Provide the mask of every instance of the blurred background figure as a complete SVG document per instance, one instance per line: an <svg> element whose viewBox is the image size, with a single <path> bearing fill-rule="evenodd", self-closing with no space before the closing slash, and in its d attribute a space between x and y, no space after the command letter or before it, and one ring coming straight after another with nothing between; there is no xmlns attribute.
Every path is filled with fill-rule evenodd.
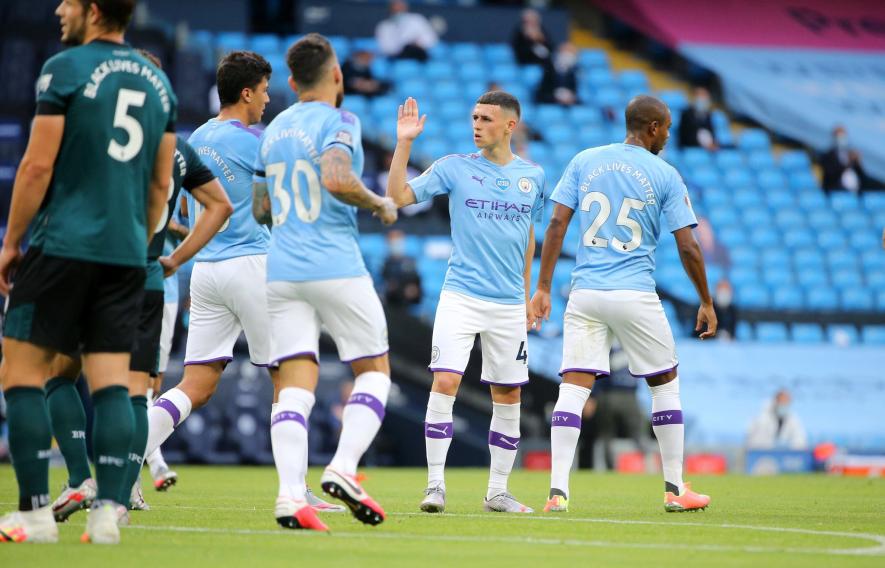
<svg viewBox="0 0 885 568"><path fill-rule="evenodd" d="M679 143L682 148L691 147L702 147L712 151L718 149L718 144L714 132L711 115L711 99L708 90L703 87L694 87L692 104L684 109L681 115L678 134Z"/></svg>
<svg viewBox="0 0 885 568"><path fill-rule="evenodd" d="M845 190L855 193L878 186L868 177L863 168L859 152L850 146L846 129L842 126L836 126L833 131L833 146L821 156L820 163L823 170L823 187L824 191Z"/></svg>
<svg viewBox="0 0 885 568"><path fill-rule="evenodd" d="M779 449L802 450L809 448L805 429L796 413L791 410L791 394L785 389L780 389L772 400L766 402L761 413L751 423L747 438L747 449Z"/></svg>
<svg viewBox="0 0 885 568"><path fill-rule="evenodd" d="M552 60L545 65L543 76L536 93L536 102L557 104L568 106L578 104L577 89L577 74L578 52L574 44L566 42L559 46Z"/></svg>
<svg viewBox="0 0 885 568"><path fill-rule="evenodd" d="M717 239L712 225L707 218L699 215L698 218L698 225L695 230L695 234L705 259L709 262L720 266L724 268L729 268L731 264L729 249Z"/></svg>
<svg viewBox="0 0 885 568"><path fill-rule="evenodd" d="M403 0L393 0L390 4L390 16L382 21L376 26L375 35L381 53L388 57L424 61L428 60L428 50L438 43L437 35L427 18L420 14L409 12L409 5Z"/></svg>
<svg viewBox="0 0 885 568"><path fill-rule="evenodd" d="M737 311L733 301L734 297L733 287L731 283L728 279L723 277L717 284L714 295L714 305L719 321L719 326L717 334L717 338L728 341L735 339L736 334L737 316Z"/></svg>
<svg viewBox="0 0 885 568"><path fill-rule="evenodd" d="M387 234L388 255L385 260L382 270L383 290L385 301L388 306L406 306L420 303L422 298L421 278L417 270L416 260L405 253L405 233L400 230L391 230Z"/></svg>
<svg viewBox="0 0 885 568"><path fill-rule="evenodd" d="M380 161L373 191L383 196L386 188L391 164L393 157L393 153L389 151L385 151L380 156ZM420 215L433 209L434 205L434 201L426 201L428 202L417 203L409 205L400 209L401 216L412 217ZM411 166L407 166L407 178L412 179L420 175L422 172Z"/></svg>
<svg viewBox="0 0 885 568"><path fill-rule="evenodd" d="M512 46L516 60L520 64L538 64L545 65L549 63L552 53L552 48L546 32L543 28L540 14L535 9L527 9L522 12L521 22L513 33Z"/></svg>
<svg viewBox="0 0 885 568"><path fill-rule="evenodd" d="M638 403L637 396L638 379L628 372L626 356L616 341L611 354L611 375L597 381L594 385L592 393L596 401L595 423L596 429L596 440L602 447L606 469L613 470L617 466L612 444L616 440L626 440L634 443L636 451L642 451L641 433L646 423Z"/></svg>
<svg viewBox="0 0 885 568"><path fill-rule="evenodd" d="M374 78L371 68L374 55L370 50L356 50L342 66L342 72L344 79L345 93L365 96L369 98L385 94L390 90L390 83L379 79Z"/></svg>

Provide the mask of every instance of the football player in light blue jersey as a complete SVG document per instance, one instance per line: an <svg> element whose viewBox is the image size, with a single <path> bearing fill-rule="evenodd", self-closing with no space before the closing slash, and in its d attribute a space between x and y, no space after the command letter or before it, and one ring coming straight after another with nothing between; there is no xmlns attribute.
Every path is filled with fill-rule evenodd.
<svg viewBox="0 0 885 568"><path fill-rule="evenodd" d="M335 341L341 360L350 363L355 377L353 392L344 410L338 449L320 479L323 490L344 502L359 521L376 526L386 518L383 509L364 491L356 477L357 464L380 428L390 387L387 330L383 308L367 272L357 243L356 208L370 209L387 225L397 220L397 210L393 200L375 195L361 181L363 162L360 125L356 116L339 108L343 100L343 78L334 50L323 35L309 34L288 49L289 85L298 95L300 101L276 117L263 134L255 167L253 213L257 222L273 225L267 272L267 303L271 335L271 360L280 365L280 393L271 421L271 441L280 483L274 516L282 528L328 530L308 505L304 480L307 464L307 422L313 406L318 374L319 336L322 325Z"/></svg>
<svg viewBox="0 0 885 568"><path fill-rule="evenodd" d="M448 194L453 248L435 319L430 364L434 377L426 414L425 437L428 466L428 485L420 508L426 512L442 512L445 507L444 467L453 432L453 404L477 334L481 336L483 365L481 382L489 384L494 405L488 441L491 458L491 469L484 510L517 513L533 513L506 491L520 439L520 387L528 382L526 342L528 330L536 324L529 298L534 241L533 223L542 219L545 179L542 168L511 153L511 136L520 119L520 104L514 96L497 90L479 97L472 114L474 141L480 153L447 156L438 160L419 177L406 182L406 171L412 143L422 131L426 117L420 117L416 100L410 98L399 108L396 147L386 190L400 207L430 199L436 195Z"/></svg>
<svg viewBox="0 0 885 568"><path fill-rule="evenodd" d="M708 289L703 256L691 230L697 223L685 186L676 170L657 156L667 142L672 117L665 103L651 96L637 96L626 106L627 137L623 143L588 149L578 154L570 163L551 197L556 204L544 241L538 289L532 301L538 318L549 318L552 275L570 219L577 210L582 236L564 320L562 382L551 425L552 455L551 487L545 512L567 511L569 474L580 432L581 414L595 380L609 374L609 358L613 337L618 339L628 359L629 372L647 379L652 399L652 425L660 447L665 486L665 510L674 511L705 509L711 498L692 491L682 477L684 431L674 339L655 289L653 255L659 240L663 215L668 230L674 234L683 266L695 286L701 302L696 327L701 339L715 336L717 321Z"/></svg>

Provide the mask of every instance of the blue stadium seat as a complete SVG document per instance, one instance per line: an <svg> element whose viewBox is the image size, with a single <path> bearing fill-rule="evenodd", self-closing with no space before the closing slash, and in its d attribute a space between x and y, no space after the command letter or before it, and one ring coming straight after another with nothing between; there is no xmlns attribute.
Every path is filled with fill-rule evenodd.
<svg viewBox="0 0 885 568"><path fill-rule="evenodd" d="M784 190L775 190L777 189L765 192L765 198L769 207L776 210L781 210L795 207L795 200L794 196L790 191Z"/></svg>
<svg viewBox="0 0 885 568"><path fill-rule="evenodd" d="M737 209L731 208L717 208L711 210L709 213L709 218L710 222L716 230L720 230L726 227L740 225L740 220Z"/></svg>
<svg viewBox="0 0 885 568"><path fill-rule="evenodd" d="M243 49L247 44L247 35L241 32L220 32L215 37L215 45L217 50L223 54L229 52Z"/></svg>
<svg viewBox="0 0 885 568"><path fill-rule="evenodd" d="M816 231L830 230L838 227L839 223L838 217L831 211L827 209L817 209L809 212L806 216L809 226Z"/></svg>
<svg viewBox="0 0 885 568"><path fill-rule="evenodd" d="M846 271L853 272L857 271L858 265L856 255L852 254L846 254L850 251L835 249L826 252L827 263L830 270L834 272L839 271Z"/></svg>
<svg viewBox="0 0 885 568"><path fill-rule="evenodd" d="M362 50L369 51L376 54L379 52L377 42L374 37L365 37L363 38L355 38L351 40L351 48L353 51Z"/></svg>
<svg viewBox="0 0 885 568"><path fill-rule="evenodd" d="M776 216L776 223L783 229L805 228L806 217L794 209L782 209L777 211Z"/></svg>
<svg viewBox="0 0 885 568"><path fill-rule="evenodd" d="M423 73L420 77L416 77L416 80L422 80L431 79L435 81L442 80L456 80L456 71L451 62L445 61L431 61L425 64Z"/></svg>
<svg viewBox="0 0 885 568"><path fill-rule="evenodd" d="M431 91L431 85L427 80L416 78L413 78L400 81L396 84L396 91L402 101L407 97L413 97L420 101L426 101Z"/></svg>
<svg viewBox="0 0 885 568"><path fill-rule="evenodd" d="M703 193L703 205L709 210L713 210L717 208L724 208L731 207L731 193L719 187L705 187Z"/></svg>
<svg viewBox="0 0 885 568"><path fill-rule="evenodd" d="M486 70L483 65L474 61L467 61L461 62L455 67L462 81L482 81L487 82Z"/></svg>
<svg viewBox="0 0 885 568"><path fill-rule="evenodd" d="M445 121L458 121L464 123L465 128L469 128L470 112L470 108L462 102L452 99L441 104L438 109L439 118ZM435 88L445 88L446 84L440 84Z"/></svg>
<svg viewBox="0 0 885 568"><path fill-rule="evenodd" d="M791 256L788 251L780 247L777 247L761 251L761 261L760 263L763 269L789 269Z"/></svg>
<svg viewBox="0 0 885 568"><path fill-rule="evenodd" d="M698 147L689 147L683 149L681 152L681 162L684 167L690 168L707 167L712 166L713 163L711 153L706 149Z"/></svg>
<svg viewBox="0 0 885 568"><path fill-rule="evenodd" d="M851 209L843 211L841 217L841 226L848 231L854 231L863 232L869 230L870 218L863 209L857 208L859 209Z"/></svg>
<svg viewBox="0 0 885 568"><path fill-rule="evenodd" d="M450 60L450 47L448 43L440 41L432 47L430 48L428 52L432 60Z"/></svg>
<svg viewBox="0 0 885 568"><path fill-rule="evenodd" d="M831 278L833 285L844 290L863 286L863 282L859 271L855 270L831 270Z"/></svg>
<svg viewBox="0 0 885 568"><path fill-rule="evenodd" d="M757 174L757 181L758 185L763 191L767 191L787 188L788 184L787 180L783 173L776 169L771 168L762 170Z"/></svg>
<svg viewBox="0 0 885 568"><path fill-rule="evenodd" d="M486 62L491 65L496 65L500 64L513 65L515 62L513 51L510 45L503 43L493 43L491 44L486 44L483 48L483 54Z"/></svg>
<svg viewBox="0 0 885 568"><path fill-rule="evenodd" d="M490 79L496 82L502 83L511 82L518 82L520 79L520 72L518 67L514 64L507 64L499 63L494 66L489 74Z"/></svg>
<svg viewBox="0 0 885 568"><path fill-rule="evenodd" d="M587 69L602 67L609 67L608 56L606 51L602 49L580 49L578 56L578 61L580 66Z"/></svg>
<svg viewBox="0 0 885 568"><path fill-rule="evenodd" d="M813 246L815 243L814 235L810 230L803 228L794 228L786 231L783 240L786 245L792 249L799 249Z"/></svg>
<svg viewBox="0 0 885 568"><path fill-rule="evenodd" d="M736 246L729 249L729 255L732 265L736 267L755 267L759 261L758 254L755 248L748 246Z"/></svg>
<svg viewBox="0 0 885 568"><path fill-rule="evenodd" d="M520 67L521 78L521 82L531 89L535 89L540 82L543 76L543 68L539 65L524 65Z"/></svg>
<svg viewBox="0 0 885 568"><path fill-rule="evenodd" d="M756 324L756 337L758 341L774 343L779 342L784 342L788 340L787 326L780 322L760 322Z"/></svg>
<svg viewBox="0 0 885 568"><path fill-rule="evenodd" d="M451 44L450 53L450 57L455 61L480 61L482 58L482 51L478 44L467 42L459 42Z"/></svg>
<svg viewBox="0 0 885 568"><path fill-rule="evenodd" d="M876 304L879 311L885 311L885 290L880 290L876 292Z"/></svg>
<svg viewBox="0 0 885 568"><path fill-rule="evenodd" d="M810 170L801 170L790 173L788 182L790 189L797 192L817 191L819 186L817 179Z"/></svg>
<svg viewBox="0 0 885 568"><path fill-rule="evenodd" d="M841 307L845 310L872 310L875 306L873 295L870 290L863 288L856 288L852 287L843 289L841 293Z"/></svg>
<svg viewBox="0 0 885 568"><path fill-rule="evenodd" d="M826 287L816 287L807 291L806 304L809 309L818 310L834 310L838 307L839 301L838 294L832 288Z"/></svg>
<svg viewBox="0 0 885 568"><path fill-rule="evenodd" d="M797 270L811 269L818 270L824 270L824 256L820 251L813 247L794 251L792 254L794 265Z"/></svg>
<svg viewBox="0 0 885 568"><path fill-rule="evenodd" d="M391 63L391 78L396 81L399 81L416 78L421 76L423 72L423 65L417 61L406 59L401 59L395 60Z"/></svg>
<svg viewBox="0 0 885 568"><path fill-rule="evenodd" d="M854 229L850 236L850 246L855 250L861 250L873 248L881 245L881 235L867 229Z"/></svg>
<svg viewBox="0 0 885 568"><path fill-rule="evenodd" d="M648 78L644 71L638 70L624 70L618 74L617 80L621 87L625 90L637 89L643 91L648 91Z"/></svg>
<svg viewBox="0 0 885 568"><path fill-rule="evenodd" d="M724 184L731 189L738 191L755 186L755 181L749 172L744 168L734 168L726 171L723 180Z"/></svg>
<svg viewBox="0 0 885 568"><path fill-rule="evenodd" d="M797 196L799 205L806 211L814 211L820 209L824 209L828 208L828 203L825 194L821 191L817 189L800 192Z"/></svg>
<svg viewBox="0 0 885 568"><path fill-rule="evenodd" d="M844 212L850 210L857 210L860 206L860 201L856 195L845 191L838 191L830 194L830 204L833 210L840 212Z"/></svg>
<svg viewBox="0 0 885 568"><path fill-rule="evenodd" d="M806 269L797 270L796 274L798 282L805 288L811 288L815 287L828 286L829 284L826 272L822 269L804 268Z"/></svg>
<svg viewBox="0 0 885 568"><path fill-rule="evenodd" d="M885 251L878 249L874 249L861 252L861 263L865 271L871 272L874 271L885 271Z"/></svg>
<svg viewBox="0 0 885 568"><path fill-rule="evenodd" d="M703 188L716 187L720 185L719 171L715 168L710 166L699 166L689 170L689 175L686 175L687 180L696 185Z"/></svg>
<svg viewBox="0 0 885 568"><path fill-rule="evenodd" d="M770 148L770 140L768 135L764 130L755 128L746 128L740 135L738 142L738 146L745 151L762 150Z"/></svg>
<svg viewBox="0 0 885 568"><path fill-rule="evenodd" d="M738 321L736 325L736 339L740 341L752 341L754 338L754 331L752 325L745 321Z"/></svg>
<svg viewBox="0 0 885 568"><path fill-rule="evenodd" d="M615 83L613 73L607 68L595 68L586 72L581 79L582 83L589 86L594 89L598 89L604 87L613 86Z"/></svg>
<svg viewBox="0 0 885 568"><path fill-rule="evenodd" d="M758 227L750 232L750 239L753 245L760 247L778 246L781 242L781 236L779 232L772 227L768 226L766 227Z"/></svg>
<svg viewBox="0 0 885 568"><path fill-rule="evenodd" d="M717 135L720 131L729 130L730 128L730 121L726 113L718 109L714 109L711 114L711 119L714 129L717 133Z"/></svg>
<svg viewBox="0 0 885 568"><path fill-rule="evenodd" d="M758 309L769 307L769 296L768 289L762 285L754 283L750 283L739 287L735 284L736 292L736 302L741 308Z"/></svg>
<svg viewBox="0 0 885 568"><path fill-rule="evenodd" d="M857 329L854 325L846 324L836 324L828 326L827 331L827 335L830 342L840 345L852 345L858 343L858 334Z"/></svg>
<svg viewBox="0 0 885 568"><path fill-rule="evenodd" d="M274 54L283 52L289 46L283 47L280 40L280 37L274 34L256 34L250 37L249 45L249 49L265 56L269 54ZM343 61L346 56L339 55L339 59Z"/></svg>
<svg viewBox="0 0 885 568"><path fill-rule="evenodd" d="M581 129L594 127L602 122L602 117L598 109L584 105L577 105L569 108L567 119L576 128Z"/></svg>
<svg viewBox="0 0 885 568"><path fill-rule="evenodd" d="M596 105L601 108L611 108L620 111L623 104L623 96L621 92L618 88L610 86L605 86L597 89L593 95L593 99Z"/></svg>
<svg viewBox="0 0 885 568"><path fill-rule="evenodd" d="M715 161L718 167L724 172L732 168L740 168L745 166L744 156L740 151L732 149L723 149L715 153Z"/></svg>
<svg viewBox="0 0 885 568"><path fill-rule="evenodd" d="M875 345L885 345L885 325L868 325L862 327L862 338L864 344Z"/></svg>
<svg viewBox="0 0 885 568"><path fill-rule="evenodd" d="M570 126L564 123L558 123L544 129L544 139L552 145L558 145L567 144L573 146L573 142L575 133L574 129ZM571 151L575 151L573 147Z"/></svg>
<svg viewBox="0 0 885 568"><path fill-rule="evenodd" d="M866 281L868 286L873 290L885 290L885 271L875 270L877 271L868 271L866 274Z"/></svg>
<svg viewBox="0 0 885 568"><path fill-rule="evenodd" d="M885 193L879 192L868 192L863 195L863 203L866 210L870 211L881 210L885 210Z"/></svg>
<svg viewBox="0 0 885 568"><path fill-rule="evenodd" d="M796 311L804 308L804 297L802 291L794 286L788 286L786 287L778 287L773 290L772 297L772 307L777 310Z"/></svg>
<svg viewBox="0 0 885 568"><path fill-rule="evenodd" d="M779 163L782 169L789 172L806 171L810 170L811 166L811 162L807 153L802 150L789 150L782 153L779 159Z"/></svg>
<svg viewBox="0 0 885 568"><path fill-rule="evenodd" d="M767 150L758 150L750 152L749 153L746 158L747 165L754 170L763 170L772 169L776 167L774 158L771 151Z"/></svg>
<svg viewBox="0 0 885 568"><path fill-rule="evenodd" d="M810 343L821 343L824 339L824 334L820 325L813 323L796 323L792 325L791 333L793 341L797 343L809 344Z"/></svg>
<svg viewBox="0 0 885 568"><path fill-rule="evenodd" d="M742 209L741 217L742 223L747 227L754 227L766 225L770 225L774 223L774 219L770 212L765 208L757 207L761 202L761 197L753 206L747 207L738 206Z"/></svg>
<svg viewBox="0 0 885 568"><path fill-rule="evenodd" d="M566 109L560 105L548 104L538 104L531 119L536 123L545 127L551 124L568 123L568 118Z"/></svg>
<svg viewBox="0 0 885 568"><path fill-rule="evenodd" d="M843 231L832 229L826 229L818 233L818 242L819 246L825 249L831 250L845 247L847 243Z"/></svg>
<svg viewBox="0 0 885 568"><path fill-rule="evenodd" d="M689 106L689 102L684 92L680 90L663 90L658 92L658 97L670 108L672 115L680 115L682 110L683 110Z"/></svg>
<svg viewBox="0 0 885 568"><path fill-rule="evenodd" d="M762 269L762 278L765 283L773 289L785 286L793 287L795 283L793 272L789 266L785 267L776 267L770 266Z"/></svg>

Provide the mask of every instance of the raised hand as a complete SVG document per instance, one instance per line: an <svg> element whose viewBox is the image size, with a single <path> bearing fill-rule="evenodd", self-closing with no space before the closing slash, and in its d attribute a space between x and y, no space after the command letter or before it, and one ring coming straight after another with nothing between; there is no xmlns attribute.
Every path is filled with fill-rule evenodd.
<svg viewBox="0 0 885 568"><path fill-rule="evenodd" d="M422 133L427 116L420 116L417 102L414 98L410 97L404 103L398 107L397 128L397 141L413 141Z"/></svg>

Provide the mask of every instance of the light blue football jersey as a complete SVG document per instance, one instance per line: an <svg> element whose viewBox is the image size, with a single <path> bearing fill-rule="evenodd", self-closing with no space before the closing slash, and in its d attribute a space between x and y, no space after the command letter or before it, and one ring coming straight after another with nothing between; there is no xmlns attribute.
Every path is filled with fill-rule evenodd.
<svg viewBox="0 0 885 568"><path fill-rule="evenodd" d="M443 289L502 304L519 304L525 302L524 271L529 234L534 222L540 220L543 213L545 177L542 167L518 157L503 167L490 161L478 153L462 155L450 155L438 160L424 173L408 182L418 203L448 193L453 247Z"/></svg>
<svg viewBox="0 0 885 568"><path fill-rule="evenodd" d="M325 151L333 147L341 148L351 154L353 172L361 178L364 162L360 125L356 115L321 102L312 101L295 104L279 114L263 132L255 165L255 181L267 183L271 199L273 226L267 265L267 281L308 281L355 277L368 274L358 243L357 207L338 200L321 184L320 158Z"/></svg>
<svg viewBox="0 0 885 568"><path fill-rule="evenodd" d="M577 211L581 238L571 285L572 289L656 291L652 275L655 267L654 253L660 236L662 213L670 231L698 225L686 187L676 170L663 160L642 147L620 143L585 150L573 158L551 196L552 200Z"/></svg>
<svg viewBox="0 0 885 568"><path fill-rule="evenodd" d="M195 262L207 261L212 262L250 255L267 254L270 233L267 227L257 224L252 215L252 187L253 169L258 147L260 132L247 127L235 120L221 121L217 119L211 119L192 134L188 141L203 161L216 176L225 190L235 211L214 237L195 255ZM189 224L192 229L203 208L188 192L186 196L189 215Z"/></svg>
<svg viewBox="0 0 885 568"><path fill-rule="evenodd" d="M177 272L171 276L167 277L163 280L164 292L164 303L177 303L179 300L179 273ZM174 246L170 239L169 240L168 235L164 245L163 255L167 256L173 252Z"/></svg>

